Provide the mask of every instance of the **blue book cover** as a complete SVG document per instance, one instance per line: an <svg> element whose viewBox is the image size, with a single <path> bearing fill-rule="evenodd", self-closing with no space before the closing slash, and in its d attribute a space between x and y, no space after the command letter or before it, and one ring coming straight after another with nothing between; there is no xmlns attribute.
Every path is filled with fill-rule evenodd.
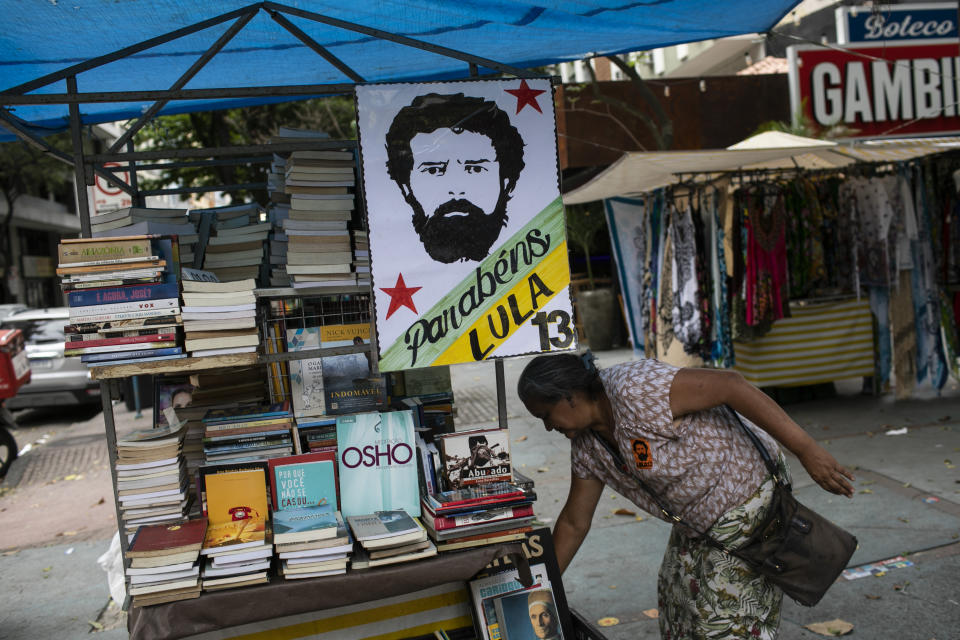
<svg viewBox="0 0 960 640"><path fill-rule="evenodd" d="M111 362L119 360L134 360L147 357L174 356L182 353L182 347L168 347L164 348L110 353L89 354L81 356L81 362Z"/></svg>
<svg viewBox="0 0 960 640"><path fill-rule="evenodd" d="M335 537L338 523L333 505L323 505L273 511L273 532L276 541L278 534L284 538L283 534L318 532L325 532L327 535L314 536L310 537Z"/></svg>
<svg viewBox="0 0 960 640"><path fill-rule="evenodd" d="M337 438L341 511L344 516L364 515L378 511L403 510L415 517L420 516L420 501L413 419L410 411L393 411L380 413L365 413L341 416L337 420Z"/></svg>
<svg viewBox="0 0 960 640"><path fill-rule="evenodd" d="M274 510L282 510L316 506L336 506L336 487L335 464L334 460L319 460L286 464L280 458L272 467L275 494L274 499Z"/></svg>
<svg viewBox="0 0 960 640"><path fill-rule="evenodd" d="M152 241L156 254L166 261L166 266L163 275L163 283L177 284L180 279L179 245L173 236L163 236L158 238L154 238Z"/></svg>
<svg viewBox="0 0 960 640"><path fill-rule="evenodd" d="M222 409L212 410L207 413L202 420L206 424L214 424L232 422L250 421L263 418L285 416L290 415L289 407L287 403L278 403L272 405L253 407L248 407L237 409Z"/></svg>
<svg viewBox="0 0 960 640"><path fill-rule="evenodd" d="M68 303L70 307L94 306L103 304L132 302L167 299L179 297L179 285L175 282L143 285L133 285L96 289L73 291L68 294Z"/></svg>

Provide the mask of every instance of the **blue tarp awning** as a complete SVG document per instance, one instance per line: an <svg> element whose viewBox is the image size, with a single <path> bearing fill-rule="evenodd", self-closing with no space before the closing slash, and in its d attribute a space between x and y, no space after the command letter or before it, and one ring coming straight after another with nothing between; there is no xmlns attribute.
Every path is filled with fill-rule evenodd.
<svg viewBox="0 0 960 640"><path fill-rule="evenodd" d="M47 75L248 6L256 15L182 88L197 89L352 83L350 77L322 57L270 16L274 9L368 82L461 78L467 75L467 62L381 39L374 35L314 21L284 9L293 8L438 45L520 68L529 68L596 55L607 55L746 33L768 31L798 0L640 0L558 0L546 6L522 0L293 0L285 4L252 4L238 0L0 0L0 9L7 17L0 35L0 92ZM77 74L79 93L169 89L233 23L232 19ZM10 105L11 114L40 130L59 131L68 125L67 105ZM86 103L80 106L84 124L138 117L151 101L118 103ZM277 101L277 96L169 102L160 113L196 111ZM66 93L66 81L60 80L29 93ZM0 131L0 140L13 137Z"/></svg>

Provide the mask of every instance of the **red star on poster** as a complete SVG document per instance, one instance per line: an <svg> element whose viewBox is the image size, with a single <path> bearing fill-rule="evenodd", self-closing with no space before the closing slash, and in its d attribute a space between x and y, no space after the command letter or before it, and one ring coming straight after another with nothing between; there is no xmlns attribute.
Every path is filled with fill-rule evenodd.
<svg viewBox="0 0 960 640"><path fill-rule="evenodd" d="M402 273L400 273L394 288L379 288L384 292L388 294L391 298L390 304L385 319L389 319L391 315L401 307L404 306L418 314L412 299L413 294L420 290L423 287L407 287L403 278Z"/></svg>
<svg viewBox="0 0 960 640"><path fill-rule="evenodd" d="M505 91L513 95L517 98L517 108L516 113L519 114L522 109L528 105L532 106L536 111L542 114L542 111L537 101L537 96L546 92L545 90L535 90L530 88L525 80L521 80L520 88L516 89L506 89Z"/></svg>

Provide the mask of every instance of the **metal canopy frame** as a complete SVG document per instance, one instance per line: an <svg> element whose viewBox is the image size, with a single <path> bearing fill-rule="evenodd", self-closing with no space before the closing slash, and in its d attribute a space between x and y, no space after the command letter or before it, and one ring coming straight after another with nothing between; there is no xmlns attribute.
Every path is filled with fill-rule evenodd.
<svg viewBox="0 0 960 640"><path fill-rule="evenodd" d="M78 213L81 219L81 236L90 237L90 207L86 188L94 184L95 176L106 178L133 198L134 203L142 205L145 195L176 194L206 191L236 190L266 186L259 183L189 187L144 191L139 188L137 172L156 169L270 162L273 153L312 149L356 147L356 141L332 140L293 141L280 144L181 149L157 151L133 151L133 136L153 119L169 101L260 97L267 96L303 98L352 93L356 84L364 82L364 78L295 25L287 16L294 16L463 61L466 65L465 77L478 77L480 67L520 78L538 78L542 75L453 49L272 2L259 2L74 65L0 92L0 122L21 140L74 167ZM335 84L189 89L183 88L238 33L261 11L350 79L353 84ZM77 87L77 75L157 46L232 20L233 24L166 90L80 93ZM89 103L132 102L153 101L137 120L105 153L84 154L80 105ZM72 155L54 148L40 136L35 128L13 114L9 108L19 105L56 105L68 105ZM112 404L115 396L115 380L101 380L101 395L108 451L112 470L116 459L116 435ZM507 415L504 366L501 358L494 358L499 427L507 428ZM34 90L66 80L67 93L30 94ZM118 525L123 520L114 480L114 500ZM121 537L121 549L125 558L128 545L125 535ZM371 351L376 352L376 333L371 336ZM128 173L129 181L123 179L118 171ZM120 163L120 167L107 167L105 163Z"/></svg>
<svg viewBox="0 0 960 640"><path fill-rule="evenodd" d="M466 62L465 77L476 77L481 67L522 78L542 77L529 71L461 51L274 2L258 2L85 61L0 92L0 122L20 139L73 166L76 178L76 196L82 236L90 236L90 209L86 188L94 184L95 176L102 176L141 203L143 196L258 187L258 183L142 191L137 188L136 172L150 169L268 161L272 152L323 148L323 141L266 146L221 147L150 152L133 152L130 144L135 134L145 126L172 100L237 99L268 96L275 97L303 98L352 93L356 83L364 83L363 77L317 42L290 20L291 16L433 53ZM190 80L260 13L264 12L293 36L350 79L354 83L184 89ZM77 88L77 75L158 46L230 21L230 25L167 90L80 93ZM153 101L131 127L102 154L84 155L80 104L133 102ZM68 105L72 155L53 148L26 122L16 117L9 108L20 105ZM66 81L67 93L29 93L58 81ZM174 160L194 158L193 164L159 164L137 165L140 160ZM127 182L116 172L125 171L132 177ZM108 168L106 162L117 162L127 166Z"/></svg>

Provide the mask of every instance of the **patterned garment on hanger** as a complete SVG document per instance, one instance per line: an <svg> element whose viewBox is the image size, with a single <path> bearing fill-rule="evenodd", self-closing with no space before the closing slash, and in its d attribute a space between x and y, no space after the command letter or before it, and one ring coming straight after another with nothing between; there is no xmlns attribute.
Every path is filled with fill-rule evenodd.
<svg viewBox="0 0 960 640"><path fill-rule="evenodd" d="M804 298L813 296L826 285L826 268L824 255L823 228L824 217L822 204L815 184L807 178L798 178L790 183L785 192L785 208L787 212L787 231L788 263L790 298Z"/></svg>
<svg viewBox="0 0 960 640"><path fill-rule="evenodd" d="M672 246L672 318L674 334L688 353L699 353L702 337L702 325L700 305L700 296L697 278L697 245L693 215L690 205L679 210L671 206L670 217L670 238Z"/></svg>
<svg viewBox="0 0 960 640"><path fill-rule="evenodd" d="M746 323L753 327L789 315L787 280L786 239L786 219L783 194L779 191L770 191L765 187L760 187L750 194L746 224L748 233L746 271Z"/></svg>
<svg viewBox="0 0 960 640"><path fill-rule="evenodd" d="M724 225L720 214L725 208L723 201L729 197L725 187L716 188L707 199L707 209L710 215L711 241L711 252L710 261L713 282L712 297L712 307L714 322L711 333L712 340L710 357L716 367L729 368L735 364L734 352L730 332L730 315L727 294L727 280Z"/></svg>
<svg viewBox="0 0 960 640"><path fill-rule="evenodd" d="M889 230L894 214L887 191L879 178L852 178L849 182L848 188L854 204L854 210L857 222L855 229L856 233L857 261L859 284L863 286L889 286L892 280L890 268L891 256L888 240Z"/></svg>
<svg viewBox="0 0 960 640"><path fill-rule="evenodd" d="M927 173L919 171L912 179L917 228L917 240L912 242L913 268L910 273L916 332L916 373L918 383L927 379L935 389L941 389L947 380L947 365L945 361L940 330L941 316L939 308L940 296L936 283L932 241L930 233L930 219L926 178Z"/></svg>

